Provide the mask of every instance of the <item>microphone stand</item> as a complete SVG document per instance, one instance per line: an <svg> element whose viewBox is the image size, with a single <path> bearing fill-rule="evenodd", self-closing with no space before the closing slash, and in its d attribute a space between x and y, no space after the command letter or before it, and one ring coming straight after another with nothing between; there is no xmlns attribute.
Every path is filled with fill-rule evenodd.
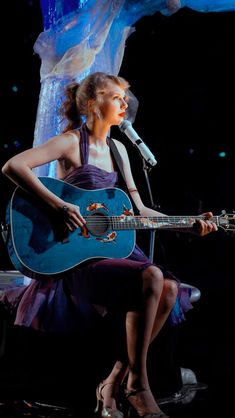
<svg viewBox="0 0 235 418"><path fill-rule="evenodd" d="M153 198L148 172L152 169L152 166L149 165L143 157L142 156L143 168L143 169L147 185L149 196L150 200L151 208L155 210L159 206L154 203ZM154 249L156 233L156 229L151 229L150 232L150 238L149 257L150 261L153 262L154 254Z"/></svg>

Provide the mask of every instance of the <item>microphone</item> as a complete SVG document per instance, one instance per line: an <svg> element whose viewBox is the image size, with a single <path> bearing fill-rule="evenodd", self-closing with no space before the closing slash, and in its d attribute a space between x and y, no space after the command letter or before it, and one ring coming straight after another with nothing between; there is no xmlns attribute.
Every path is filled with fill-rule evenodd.
<svg viewBox="0 0 235 418"><path fill-rule="evenodd" d="M144 142L142 141L137 133L132 126L131 122L127 120L123 120L119 126L119 129L126 134L126 135L131 141L138 149L143 158L147 161L146 162L153 166L154 166L158 163L157 162L154 156Z"/></svg>

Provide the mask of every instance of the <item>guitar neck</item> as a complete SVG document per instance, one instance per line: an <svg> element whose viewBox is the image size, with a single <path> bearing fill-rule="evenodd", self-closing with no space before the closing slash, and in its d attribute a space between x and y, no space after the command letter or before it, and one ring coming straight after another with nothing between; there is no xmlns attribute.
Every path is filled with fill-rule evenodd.
<svg viewBox="0 0 235 418"><path fill-rule="evenodd" d="M206 218L202 215L200 216L155 216L151 217L139 216L130 216L120 217L116 216L110 217L110 220L113 230L122 230L133 229L137 230L142 229L158 229L179 230L188 229L192 228L197 220L205 220ZM219 217L213 217L209 220L219 226Z"/></svg>

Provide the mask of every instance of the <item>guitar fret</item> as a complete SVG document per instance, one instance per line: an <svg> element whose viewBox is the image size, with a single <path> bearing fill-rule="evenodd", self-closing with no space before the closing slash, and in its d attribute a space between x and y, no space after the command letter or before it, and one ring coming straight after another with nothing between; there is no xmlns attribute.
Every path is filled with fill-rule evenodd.
<svg viewBox="0 0 235 418"><path fill-rule="evenodd" d="M192 217L184 216L186 217L174 216L166 216L152 217L134 216L132 217L126 217L126 219L121 217L112 217L112 221L113 229L123 230L136 229L162 229L160 228L169 229L181 229L188 228L192 227L196 220L198 218L202 219L202 217Z"/></svg>
<svg viewBox="0 0 235 418"><path fill-rule="evenodd" d="M187 228L191 227L195 223L196 219L203 219L203 217L177 217L173 216L149 217L145 217L137 216L129 217L131 216L125 218L121 217L113 216L114 217L109 217L109 221L113 229L139 229L163 228L183 228L187 227ZM107 219L99 216L94 216L89 219L90 224L95 225L101 225L107 223ZM212 221L218 223L218 219L214 217Z"/></svg>

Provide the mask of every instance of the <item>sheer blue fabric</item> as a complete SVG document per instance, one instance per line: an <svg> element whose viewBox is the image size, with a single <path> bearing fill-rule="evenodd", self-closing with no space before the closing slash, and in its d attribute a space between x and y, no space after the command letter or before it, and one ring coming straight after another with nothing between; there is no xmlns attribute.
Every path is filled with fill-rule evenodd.
<svg viewBox="0 0 235 418"><path fill-rule="evenodd" d="M63 98L64 86L74 79L78 81L82 79L91 72L102 71L118 75L122 61L126 40L130 34L134 31L133 24L144 15L152 14L158 11L172 13L176 10L172 5L179 2L175 0L149 0L145 1L123 0L105 0L101 2L96 0L76 1L71 2L51 0L47 1L43 0L41 2L45 30L39 36L34 45L34 49L41 59L41 87L35 129L34 147L62 131L64 121L62 121L59 112ZM56 176L56 166L54 162L40 167L34 170L39 175ZM138 106L137 100L132 96L133 105L130 119L133 123Z"/></svg>
<svg viewBox="0 0 235 418"><path fill-rule="evenodd" d="M35 137L33 147L43 143L49 138L62 132L64 122L61 118L59 111L63 100L64 88L71 80L80 80L90 73L96 71L103 71L114 74L118 74L122 63L126 40L134 30L133 24L145 15L151 15L157 12L167 15L171 15L183 7L187 7L203 12L231 11L235 10L235 0L114 0L105 0L101 2L97 0L41 0L41 8L43 16L44 31L38 36L33 49L41 57L41 87L35 127ZM34 170L39 175L56 177L56 166L53 162L40 167ZM132 110L129 118L133 123L138 107L138 101L132 96Z"/></svg>
<svg viewBox="0 0 235 418"><path fill-rule="evenodd" d="M43 17L43 21L44 29L45 30L49 29L51 27L56 26L59 20L70 13L75 12L81 8L86 4L88 0L41 0L40 3Z"/></svg>

